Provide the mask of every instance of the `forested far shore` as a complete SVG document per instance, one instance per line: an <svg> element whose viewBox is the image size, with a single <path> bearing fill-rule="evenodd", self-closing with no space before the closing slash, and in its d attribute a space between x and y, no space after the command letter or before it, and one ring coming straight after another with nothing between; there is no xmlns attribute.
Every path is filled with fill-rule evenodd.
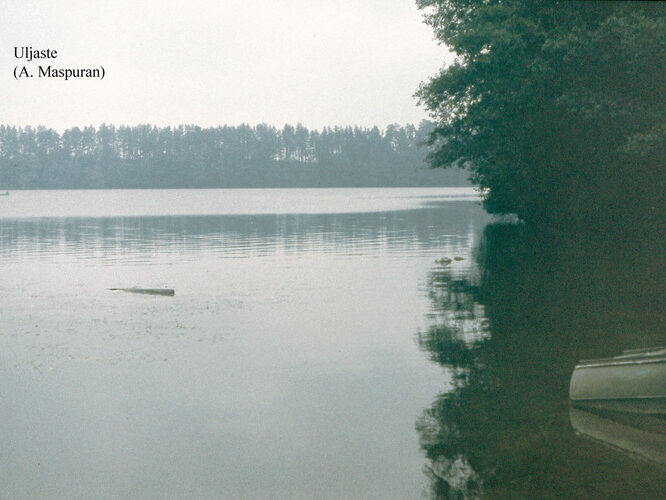
<svg viewBox="0 0 666 500"><path fill-rule="evenodd" d="M338 127L310 130L299 124L280 128L264 124L204 128L192 125L172 127L106 125L69 128L61 133L46 127L27 127L0 126L0 189L170 188L237 187L339 187L408 186L469 186L468 173L459 169L429 169L425 163L426 149L421 145L432 130L433 124L425 120L419 125L389 125L384 131L378 128Z"/></svg>

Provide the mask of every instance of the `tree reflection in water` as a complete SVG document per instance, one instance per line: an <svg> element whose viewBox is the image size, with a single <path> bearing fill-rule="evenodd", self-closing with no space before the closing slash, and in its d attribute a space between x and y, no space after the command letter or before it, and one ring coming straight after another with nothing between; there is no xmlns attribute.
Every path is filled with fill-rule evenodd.
<svg viewBox="0 0 666 500"><path fill-rule="evenodd" d="M562 242L530 235L521 225L497 224L488 226L477 254L478 269L457 277L447 268L435 268L429 276L429 291L433 309L431 327L417 335L419 345L430 357L452 374L453 387L437 396L432 406L423 412L416 425L427 460L426 471L430 478L432 498L662 498L665 494L666 470L575 434L569 421L568 381L578 359L614 355L625 349L665 344L666 320L664 312L663 239L626 238L621 246L615 237L591 244L588 235L578 234Z"/></svg>

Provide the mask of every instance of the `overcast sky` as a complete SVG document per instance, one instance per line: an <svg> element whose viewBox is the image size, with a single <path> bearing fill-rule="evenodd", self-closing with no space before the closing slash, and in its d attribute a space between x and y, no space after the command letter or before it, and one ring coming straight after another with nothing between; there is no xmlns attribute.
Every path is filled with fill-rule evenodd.
<svg viewBox="0 0 666 500"><path fill-rule="evenodd" d="M444 47L438 46L412 0L80 0L43 1L0 0L0 83L0 123L19 125L44 125L60 129L82 125L151 123L159 125L194 124L205 126L267 123L277 125L299 122L312 129L332 125L385 126L390 123L416 123L427 116L412 97L419 83L435 73L450 59ZM15 80L13 67L25 65L36 71L39 63L60 68L105 67L106 77L102 80L65 80L33 77ZM14 58L14 46L57 49L58 59L30 63Z"/></svg>

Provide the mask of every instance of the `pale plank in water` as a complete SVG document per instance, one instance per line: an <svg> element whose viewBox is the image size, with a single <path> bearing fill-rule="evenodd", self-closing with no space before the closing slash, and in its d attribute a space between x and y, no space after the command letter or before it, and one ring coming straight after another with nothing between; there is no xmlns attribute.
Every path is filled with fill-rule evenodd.
<svg viewBox="0 0 666 500"><path fill-rule="evenodd" d="M133 293L144 294L156 295L171 296L175 295L175 290L171 289L149 288L109 288L109 290L114 291L120 291Z"/></svg>

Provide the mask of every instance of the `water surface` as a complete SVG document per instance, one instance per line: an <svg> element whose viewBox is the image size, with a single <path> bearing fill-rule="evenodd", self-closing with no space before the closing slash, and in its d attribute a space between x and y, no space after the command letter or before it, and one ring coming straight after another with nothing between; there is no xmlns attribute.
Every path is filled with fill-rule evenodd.
<svg viewBox="0 0 666 500"><path fill-rule="evenodd" d="M552 236L515 224L496 224L483 212L473 189L399 189L24 191L0 198L0 498L325 498L664 498L666 470L662 464L616 445L628 441L616 431L636 423L626 416L572 413L568 398L568 382L577 360L617 355L623 350L666 344L666 288L663 277L663 241L658 231L635 238L589 231ZM664 442L666 419L652 418L633 434L648 443ZM110 292L109 288L175 288L173 298Z"/></svg>
<svg viewBox="0 0 666 500"><path fill-rule="evenodd" d="M626 350L666 345L666 288L663 273L663 240L657 231L632 239L620 238L622 221L618 221L618 231L603 238L595 229L570 231L564 228L557 239L518 224L490 224L485 229L475 256L479 267L457 273L445 268L431 270L428 281L431 303L430 325L417 336L424 354L451 374L454 387L445 387L421 415L416 424L426 456L432 498L627 498L666 498L666 471L664 451L657 448L666 442L666 420L663 415L636 415L606 411L572 409L569 400L569 384L574 367L579 360L615 356Z"/></svg>
<svg viewBox="0 0 666 500"><path fill-rule="evenodd" d="M465 258L450 265L454 272L466 270L486 219L472 190L420 189L314 190L13 191L1 201L0 237L1 293L0 368L2 375L0 483L3 497L89 498L98 497L353 498L417 498L429 487L414 421L436 394L451 383L448 374L425 358L414 339L418 329L427 326L428 297L427 278L435 259L446 255ZM174 288L174 298L110 292L110 287Z"/></svg>

